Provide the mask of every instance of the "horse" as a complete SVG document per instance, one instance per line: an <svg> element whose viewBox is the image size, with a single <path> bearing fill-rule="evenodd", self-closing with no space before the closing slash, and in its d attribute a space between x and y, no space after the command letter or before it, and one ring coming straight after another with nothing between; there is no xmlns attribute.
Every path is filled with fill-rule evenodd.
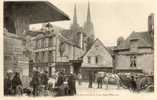
<svg viewBox="0 0 157 100"><path fill-rule="evenodd" d="M55 88L55 84L57 83L57 77L59 76L55 75L51 75L53 76L49 78L48 82L48 86L51 91L53 88Z"/></svg>
<svg viewBox="0 0 157 100"><path fill-rule="evenodd" d="M96 74L96 78L99 79L99 78L102 79L103 84L106 84L106 89L108 89L108 84L113 83L117 85L117 89L121 88L120 87L120 79L118 75L113 73L99 72Z"/></svg>
<svg viewBox="0 0 157 100"><path fill-rule="evenodd" d="M105 85L106 83L106 89L108 89L108 85L112 83L113 84L117 85L117 89L121 88L120 87L120 79L118 75L116 74L110 73L106 73L104 76L103 81Z"/></svg>

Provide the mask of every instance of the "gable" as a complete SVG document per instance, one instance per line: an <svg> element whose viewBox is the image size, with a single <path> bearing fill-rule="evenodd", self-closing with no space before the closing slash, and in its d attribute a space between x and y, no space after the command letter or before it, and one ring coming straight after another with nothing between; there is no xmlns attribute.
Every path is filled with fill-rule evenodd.
<svg viewBox="0 0 157 100"><path fill-rule="evenodd" d="M86 53L84 56L94 56L99 55L103 53L103 54L106 53L111 56L110 52L108 50L99 39L96 39L92 46L91 47Z"/></svg>
<svg viewBox="0 0 157 100"><path fill-rule="evenodd" d="M83 62L82 66L85 67L93 67L91 66L96 67L111 67L113 66L112 61L112 57L109 51L108 50L103 44L100 40L96 39L94 43L90 49L88 51L83 57ZM96 59L98 59L98 63L97 61ZM90 57L90 61L89 59Z"/></svg>

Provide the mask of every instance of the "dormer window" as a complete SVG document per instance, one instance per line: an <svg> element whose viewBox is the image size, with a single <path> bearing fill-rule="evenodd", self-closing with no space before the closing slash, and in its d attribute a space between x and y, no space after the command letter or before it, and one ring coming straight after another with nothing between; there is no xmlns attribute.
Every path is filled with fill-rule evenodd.
<svg viewBox="0 0 157 100"><path fill-rule="evenodd" d="M130 42L130 51L133 52L137 52L138 46L137 48L137 44L138 40L136 39L132 40Z"/></svg>
<svg viewBox="0 0 157 100"><path fill-rule="evenodd" d="M99 62L98 56L95 56L95 63L98 64Z"/></svg>
<svg viewBox="0 0 157 100"><path fill-rule="evenodd" d="M88 64L92 63L91 62L91 57L89 56L88 55L87 60Z"/></svg>

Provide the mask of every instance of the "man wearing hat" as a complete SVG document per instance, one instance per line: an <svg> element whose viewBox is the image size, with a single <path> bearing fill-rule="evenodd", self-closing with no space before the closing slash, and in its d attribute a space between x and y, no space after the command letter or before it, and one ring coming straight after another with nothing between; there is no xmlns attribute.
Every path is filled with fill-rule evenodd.
<svg viewBox="0 0 157 100"><path fill-rule="evenodd" d="M4 80L4 95L12 95L12 74L13 74L12 70L8 70L6 76Z"/></svg>

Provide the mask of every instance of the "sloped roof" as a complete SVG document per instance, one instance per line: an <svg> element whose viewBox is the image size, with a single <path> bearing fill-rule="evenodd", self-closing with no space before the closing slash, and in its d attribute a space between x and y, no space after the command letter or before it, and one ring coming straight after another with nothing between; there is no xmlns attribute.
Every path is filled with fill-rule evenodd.
<svg viewBox="0 0 157 100"><path fill-rule="evenodd" d="M66 29L62 30L61 34L65 37L72 40L73 39L73 35L77 35L74 33L80 32L84 34L82 35L86 35L83 29L82 28L82 27L77 28L79 29Z"/></svg>
<svg viewBox="0 0 157 100"><path fill-rule="evenodd" d="M73 39L72 33L73 34L72 30L63 30L61 33L62 35L68 39L72 39L71 40Z"/></svg>
<svg viewBox="0 0 157 100"><path fill-rule="evenodd" d="M34 24L38 23L58 21L65 20L70 20L69 16L55 6L51 3L47 1L6 1L4 2L4 6L5 14L3 14L7 16L12 13L8 12L11 11L17 11L13 13L21 12L20 13L20 14L28 16L29 14L30 20L30 24Z"/></svg>
<svg viewBox="0 0 157 100"><path fill-rule="evenodd" d="M113 55L114 52L113 51L115 47L113 46L109 47L106 47L106 48L111 55Z"/></svg>
<svg viewBox="0 0 157 100"><path fill-rule="evenodd" d="M142 47L153 47L153 42L151 37L149 33L150 32L145 31L147 32L132 32L127 39L123 41L120 45L116 47L116 50L125 49L129 49L130 47L130 41L135 40L137 40L137 45L139 48Z"/></svg>
<svg viewBox="0 0 157 100"><path fill-rule="evenodd" d="M95 44L98 40L104 48L108 51L111 56L112 56L113 52L113 47L105 47L101 40L100 40L97 38L92 45L88 51L86 52L85 53L82 57L84 57L91 49Z"/></svg>

